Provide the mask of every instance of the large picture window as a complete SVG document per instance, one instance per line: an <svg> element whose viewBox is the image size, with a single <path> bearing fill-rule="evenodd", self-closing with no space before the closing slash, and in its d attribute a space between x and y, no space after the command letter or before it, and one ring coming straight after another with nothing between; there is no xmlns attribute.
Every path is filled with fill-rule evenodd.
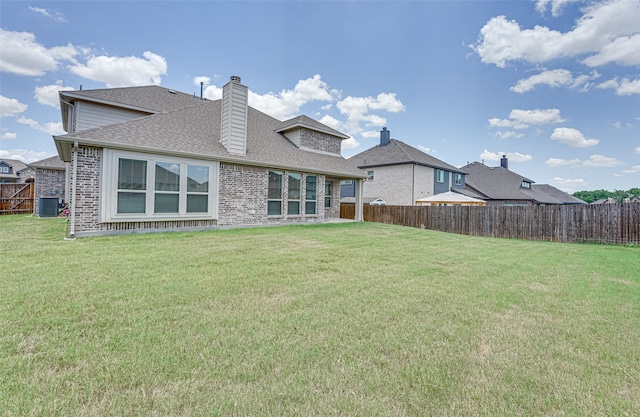
<svg viewBox="0 0 640 417"><path fill-rule="evenodd" d="M269 171L268 188L268 215L282 215L283 174L283 173L279 171Z"/></svg>
<svg viewBox="0 0 640 417"><path fill-rule="evenodd" d="M103 181L101 204L101 221L123 221L144 219L155 220L170 220L182 218L195 219L217 218L217 196L214 192L217 188L217 181L219 164L215 162L200 161L120 151L105 150L104 158Z"/></svg>
<svg viewBox="0 0 640 417"><path fill-rule="evenodd" d="M316 209L317 201L317 177L313 175L306 175L305 212L306 215L315 214L317 213Z"/></svg>

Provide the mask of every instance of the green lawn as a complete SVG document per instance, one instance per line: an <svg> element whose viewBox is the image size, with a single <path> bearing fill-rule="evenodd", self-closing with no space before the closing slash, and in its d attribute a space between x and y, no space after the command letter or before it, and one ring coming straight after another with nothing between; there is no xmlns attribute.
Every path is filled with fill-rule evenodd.
<svg viewBox="0 0 640 417"><path fill-rule="evenodd" d="M65 220L3 215L0 219L0 416L318 416L337 415L360 416L637 416L640 409L640 247L548 243L471 237L375 223L349 223L245 229L191 233L169 233L65 240Z"/></svg>

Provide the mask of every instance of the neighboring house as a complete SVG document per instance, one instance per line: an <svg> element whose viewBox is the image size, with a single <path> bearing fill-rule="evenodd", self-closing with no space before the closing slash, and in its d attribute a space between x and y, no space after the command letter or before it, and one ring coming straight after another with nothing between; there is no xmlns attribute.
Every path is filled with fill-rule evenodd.
<svg viewBox="0 0 640 417"><path fill-rule="evenodd" d="M454 205L471 206L484 206L487 204L483 199L475 198L453 191L447 191L449 192L442 193L432 196L416 200L416 205L427 206L450 206Z"/></svg>
<svg viewBox="0 0 640 417"><path fill-rule="evenodd" d="M468 172L465 189L459 192L469 196L485 200L487 205L518 206L572 204L584 204L586 203L550 185L535 185L533 181L508 169L508 159L504 155L501 160L501 165L496 167L490 167L478 162L474 162L461 168Z"/></svg>
<svg viewBox="0 0 640 417"><path fill-rule="evenodd" d="M68 177L67 164L58 157L60 156L55 156L46 159L31 163L28 165L35 173L35 189L34 196L35 200L34 209L34 214L39 215L40 203L40 198L58 198L60 208L68 202Z"/></svg>
<svg viewBox="0 0 640 417"><path fill-rule="evenodd" d="M0 159L0 183L22 183L33 182L34 173L24 162L14 159Z"/></svg>
<svg viewBox="0 0 640 417"><path fill-rule="evenodd" d="M248 90L235 75L223 88L223 99L213 101L155 86L60 92L63 127L69 134L53 137L61 159L70 164L70 236L84 236L169 230L197 230L260 225L322 222L327 219L339 217L339 185L341 180L363 181L367 175L341 156L341 143L347 136L306 116L281 121L248 106ZM362 199L359 193L355 219L362 220Z"/></svg>
<svg viewBox="0 0 640 417"><path fill-rule="evenodd" d="M466 172L444 162L398 140L390 138L390 131L385 127L380 133L380 144L348 159L367 173L368 177L363 186L363 198L382 199L392 205L415 205L416 200L457 189L464 189ZM354 183L344 182L341 186L341 198L347 198L355 196Z"/></svg>

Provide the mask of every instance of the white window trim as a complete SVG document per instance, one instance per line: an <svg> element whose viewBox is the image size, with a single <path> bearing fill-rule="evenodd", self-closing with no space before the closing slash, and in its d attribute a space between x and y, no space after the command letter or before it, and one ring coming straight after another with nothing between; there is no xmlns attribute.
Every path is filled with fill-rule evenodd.
<svg viewBox="0 0 640 417"><path fill-rule="evenodd" d="M219 162L190 159L109 149L105 149L103 155L101 178L100 203L100 222L128 222L151 221L202 220L218 219ZM147 176L146 207L147 213L141 214L135 213L117 214L117 202L118 162L120 158L143 160L147 161ZM180 208L179 213L153 213L153 200L155 192L155 168L156 162L164 162L181 164L181 175ZM186 213L186 197L187 193L186 186L187 177L186 172L187 165L194 165L205 166L209 168L209 174L208 213Z"/></svg>

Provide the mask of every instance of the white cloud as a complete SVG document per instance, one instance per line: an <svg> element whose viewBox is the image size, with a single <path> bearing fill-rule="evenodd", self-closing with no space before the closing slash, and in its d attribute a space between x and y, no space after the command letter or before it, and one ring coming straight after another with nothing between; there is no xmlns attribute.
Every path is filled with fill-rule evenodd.
<svg viewBox="0 0 640 417"><path fill-rule="evenodd" d="M639 146L635 148L634 151L635 153L640 155L640 146Z"/></svg>
<svg viewBox="0 0 640 417"><path fill-rule="evenodd" d="M508 131L506 132L500 131L495 134L502 139L510 139L512 138L517 139L522 137L525 135L512 131Z"/></svg>
<svg viewBox="0 0 640 417"><path fill-rule="evenodd" d="M611 88L616 90L616 95L623 96L625 95L640 94L640 78L633 80L629 80L628 78L624 78L619 81L616 79L609 80L602 83L596 86L597 88L602 89Z"/></svg>
<svg viewBox="0 0 640 417"><path fill-rule="evenodd" d="M26 163L31 163L54 155L43 151L42 152L38 152L31 150L20 149L16 149L4 150L0 149L0 158L7 159L16 159L22 161Z"/></svg>
<svg viewBox="0 0 640 417"><path fill-rule="evenodd" d="M637 52L640 50L640 33L632 36L623 36L615 39L610 43L603 46L598 53L587 58L583 61L587 66L594 67L600 66L614 62L620 65L629 66L640 65L640 53Z"/></svg>
<svg viewBox="0 0 640 417"><path fill-rule="evenodd" d="M34 93L34 98L41 104L50 106L56 108L60 109L59 91L63 91L74 90L74 87L64 86L62 85L62 81L58 81L56 84L36 87Z"/></svg>
<svg viewBox="0 0 640 417"><path fill-rule="evenodd" d="M528 110L514 109L510 112L509 119L503 119L495 118L489 119L489 127L507 127L517 129L525 129L532 125L539 125L556 123L560 123L566 121L561 117L559 109L542 109Z"/></svg>
<svg viewBox="0 0 640 417"><path fill-rule="evenodd" d="M13 117L25 111L29 106L20 102L16 99L9 98L4 96L0 95L0 117Z"/></svg>
<svg viewBox="0 0 640 417"><path fill-rule="evenodd" d="M1 138L5 140L12 140L17 138L17 133L13 132L9 132L7 131L2 134Z"/></svg>
<svg viewBox="0 0 640 417"><path fill-rule="evenodd" d="M143 53L143 58L134 56L122 57L92 56L83 64L78 63L69 68L72 73L83 77L92 80L106 83L108 88L117 87L135 86L152 84L157 85L161 83L161 76L167 74L167 63L164 57L152 52L147 51Z"/></svg>
<svg viewBox="0 0 640 417"><path fill-rule="evenodd" d="M623 170L622 173L625 174L631 174L640 173L640 165L636 165L631 168L632 169L627 170Z"/></svg>
<svg viewBox="0 0 640 417"><path fill-rule="evenodd" d="M506 152L502 151L498 152L491 152L486 149L480 154L480 158L484 160L495 161L500 161L503 155L506 155L510 162L525 162L534 158L530 155L523 154L516 152Z"/></svg>
<svg viewBox="0 0 640 417"><path fill-rule="evenodd" d="M355 138L351 137L350 138L342 141L341 148L342 150L349 149L354 149L360 146L360 144Z"/></svg>
<svg viewBox="0 0 640 417"><path fill-rule="evenodd" d="M579 130L571 128L564 128L556 128L551 135L551 139L572 147L589 147L597 145L600 141L597 139L589 139L585 138L583 134Z"/></svg>
<svg viewBox="0 0 640 417"><path fill-rule="evenodd" d="M601 76L597 71L593 71L588 75L581 75L574 77L571 72L565 69L556 69L554 70L546 70L538 74L532 76L528 78L519 80L516 84L510 88L511 91L522 94L533 90L539 85L546 85L553 88L558 87L566 87L587 91L592 85L591 81Z"/></svg>
<svg viewBox="0 0 640 417"><path fill-rule="evenodd" d="M522 29L515 20L508 20L504 15L491 18L481 30L477 43L469 46L481 57L482 62L495 65L502 68L510 61L522 60L533 63L540 63L563 57L576 57L591 54L584 62L591 66L598 66L613 62L623 65L637 65L640 61L640 54L634 53L639 49L637 36L640 32L638 21L640 14L640 1L610 0L589 4L584 10L584 15L579 19L571 30L565 33L542 26L536 26L532 29ZM537 8L545 10L548 1L538 2Z"/></svg>
<svg viewBox="0 0 640 417"><path fill-rule="evenodd" d="M579 159L575 159L567 160L559 158L549 158L544 164L552 168L565 166L575 168L587 167L588 168L603 168L619 166L625 163L616 159L617 158L608 157L601 155L595 154L590 156L588 160L583 161Z"/></svg>
<svg viewBox="0 0 640 417"><path fill-rule="evenodd" d="M434 149L420 145L418 145L418 148L424 152L430 154L434 154L437 152Z"/></svg>
<svg viewBox="0 0 640 417"><path fill-rule="evenodd" d="M559 167L567 166L568 167L581 167L583 163L584 162L579 159L573 159L567 160L559 158L549 158L545 163L545 165L552 168Z"/></svg>
<svg viewBox="0 0 640 417"><path fill-rule="evenodd" d="M624 164L624 162L620 161L615 158L605 156L595 154L597 155L591 155L588 160L584 161L583 166L586 167L592 167L596 168L603 167L611 167L618 166Z"/></svg>
<svg viewBox="0 0 640 417"><path fill-rule="evenodd" d="M65 23L67 21L66 20L63 14L57 11L51 11L46 9L35 7L30 6L29 8L30 10L40 14L57 22L61 23Z"/></svg>
<svg viewBox="0 0 640 417"><path fill-rule="evenodd" d="M559 16L562 9L565 5L581 1L582 0L536 0L536 10L542 14L547 10L547 6L550 5L552 14L555 17Z"/></svg>
<svg viewBox="0 0 640 417"><path fill-rule="evenodd" d="M359 126L363 123L370 127L376 126L380 127L386 124L386 119L378 115L369 113L373 110L382 111L382 110L395 113L404 111L405 107L400 100L398 100L395 93L381 93L374 97L355 97L349 96L342 100L337 102L336 106L342 114L346 115L345 129L350 135L362 133L363 129Z"/></svg>
<svg viewBox="0 0 640 417"><path fill-rule="evenodd" d="M2 44L2 54L0 54L0 71L12 73L25 76L43 76L46 72L56 70L61 61L74 61L78 51L73 45L61 46L55 47L48 49L37 42L34 34L26 32L16 32L0 29L0 44Z"/></svg>
<svg viewBox="0 0 640 417"><path fill-rule="evenodd" d="M585 186L587 183L585 180L580 178L570 179L559 177L555 177L550 181L554 184L565 187L572 188L576 188Z"/></svg>
<svg viewBox="0 0 640 417"><path fill-rule="evenodd" d="M312 77L303 80L299 80L295 87L291 90L282 90L278 93L269 92L263 95L252 92L249 93L249 104L254 107L274 117L282 120L287 119L295 115L306 104L313 101L319 101L332 102L340 97L340 91L329 88L328 84L322 80L320 75L317 74Z"/></svg>
<svg viewBox="0 0 640 417"><path fill-rule="evenodd" d="M59 135L65 133L62 122L48 122L44 124L44 125L32 119L26 117L22 117L18 119L17 118L17 122L28 126L36 130L53 135Z"/></svg>

